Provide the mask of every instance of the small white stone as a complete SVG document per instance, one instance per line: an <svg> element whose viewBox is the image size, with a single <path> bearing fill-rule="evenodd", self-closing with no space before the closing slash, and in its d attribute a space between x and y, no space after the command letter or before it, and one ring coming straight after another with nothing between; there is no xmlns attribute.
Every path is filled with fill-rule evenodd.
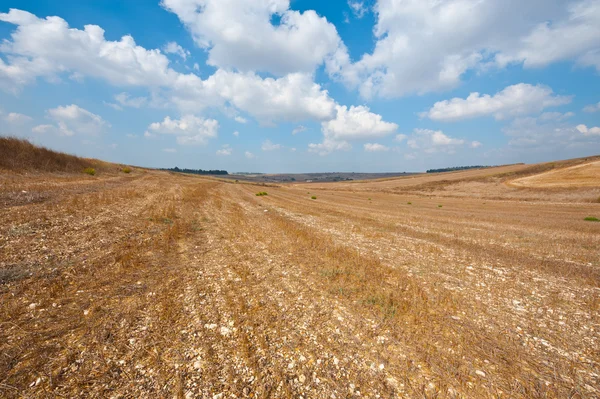
<svg viewBox="0 0 600 399"><path fill-rule="evenodd" d="M333 362L336 367L339 363L339 359L336 357L335 356Z"/></svg>
<svg viewBox="0 0 600 399"><path fill-rule="evenodd" d="M304 382L305 384L306 378L302 373L299 377L299 382L303 384Z"/></svg>
<svg viewBox="0 0 600 399"><path fill-rule="evenodd" d="M288 369L293 369L295 365L294 362L292 362L288 364Z"/></svg>
<svg viewBox="0 0 600 399"><path fill-rule="evenodd" d="M379 367L380 370L383 370L385 366L383 365L385 364L380 364Z"/></svg>
<svg viewBox="0 0 600 399"><path fill-rule="evenodd" d="M88 311L87 309L83 311L83 315L86 316L89 314L89 309Z"/></svg>
<svg viewBox="0 0 600 399"><path fill-rule="evenodd" d="M475 373L476 374L482 377L485 377L486 376L485 372L484 372L480 370L476 370Z"/></svg>
<svg viewBox="0 0 600 399"><path fill-rule="evenodd" d="M32 303L29 305L29 309L34 310L37 306L37 304L36 303Z"/></svg>
<svg viewBox="0 0 600 399"><path fill-rule="evenodd" d="M223 325L220 329L220 334L224 336L226 336L230 334L231 332L232 331L228 328L224 326Z"/></svg>

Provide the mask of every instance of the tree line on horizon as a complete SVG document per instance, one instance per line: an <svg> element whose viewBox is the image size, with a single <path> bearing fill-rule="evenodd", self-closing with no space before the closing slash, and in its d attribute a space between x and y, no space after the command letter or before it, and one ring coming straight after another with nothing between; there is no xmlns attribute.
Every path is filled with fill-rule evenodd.
<svg viewBox="0 0 600 399"><path fill-rule="evenodd" d="M436 173L445 172L456 171L472 169L488 168L492 166L474 165L472 166L465 166L451 167L435 169L430 169L425 172L427 173Z"/></svg>
<svg viewBox="0 0 600 399"><path fill-rule="evenodd" d="M181 173L193 174L204 175L228 175L228 172L225 170L209 170L195 169L191 169L185 168L181 169L177 167L173 167L175 168L162 168L159 170Z"/></svg>

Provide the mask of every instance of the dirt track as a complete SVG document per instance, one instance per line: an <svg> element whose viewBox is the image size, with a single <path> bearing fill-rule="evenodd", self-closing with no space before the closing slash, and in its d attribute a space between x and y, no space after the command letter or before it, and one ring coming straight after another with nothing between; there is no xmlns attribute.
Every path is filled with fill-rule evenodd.
<svg viewBox="0 0 600 399"><path fill-rule="evenodd" d="M263 187L155 172L135 172L133 176L102 178L5 178L4 204L0 211L0 397L302 397L306 398L355 397L598 397L600 382L600 223L584 222L583 217L600 214L600 203L559 201L567 194L544 193L544 202L471 197L460 182L440 194L426 185L407 193L386 182L385 189L366 183L267 187L268 197L255 196ZM487 181L490 198L509 188Z"/></svg>

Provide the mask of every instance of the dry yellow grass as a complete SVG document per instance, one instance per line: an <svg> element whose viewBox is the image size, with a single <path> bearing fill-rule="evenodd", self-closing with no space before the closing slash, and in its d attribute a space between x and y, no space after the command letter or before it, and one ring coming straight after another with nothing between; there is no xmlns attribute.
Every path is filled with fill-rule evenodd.
<svg viewBox="0 0 600 399"><path fill-rule="evenodd" d="M600 224L583 221L584 216L600 215L600 205L589 200L598 193L595 185L568 190L512 187L505 182L547 170L548 166L514 165L495 170L481 170L374 182L270 186L268 196L256 197L257 186L161 172L100 174L93 179L83 175L5 175L0 206L0 397L266 397L545 398L598 398L600 379ZM25 190L34 200L16 195Z"/></svg>
<svg viewBox="0 0 600 399"><path fill-rule="evenodd" d="M554 170L512 181L511 184L520 187L546 188L559 187L598 187L600 180L600 161L596 161Z"/></svg>

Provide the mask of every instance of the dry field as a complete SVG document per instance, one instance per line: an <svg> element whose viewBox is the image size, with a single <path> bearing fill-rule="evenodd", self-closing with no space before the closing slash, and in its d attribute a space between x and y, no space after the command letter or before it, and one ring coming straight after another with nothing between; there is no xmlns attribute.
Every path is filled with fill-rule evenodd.
<svg viewBox="0 0 600 399"><path fill-rule="evenodd" d="M600 223L583 220L600 214L600 180L576 186L566 170L553 174L570 185L546 188L552 177L541 175L523 184L523 177L596 161L590 159L547 165L526 165L366 182L285 185L271 188L135 168L129 175L111 169L97 174L0 171L0 397L205 398L592 398L600 396Z"/></svg>

